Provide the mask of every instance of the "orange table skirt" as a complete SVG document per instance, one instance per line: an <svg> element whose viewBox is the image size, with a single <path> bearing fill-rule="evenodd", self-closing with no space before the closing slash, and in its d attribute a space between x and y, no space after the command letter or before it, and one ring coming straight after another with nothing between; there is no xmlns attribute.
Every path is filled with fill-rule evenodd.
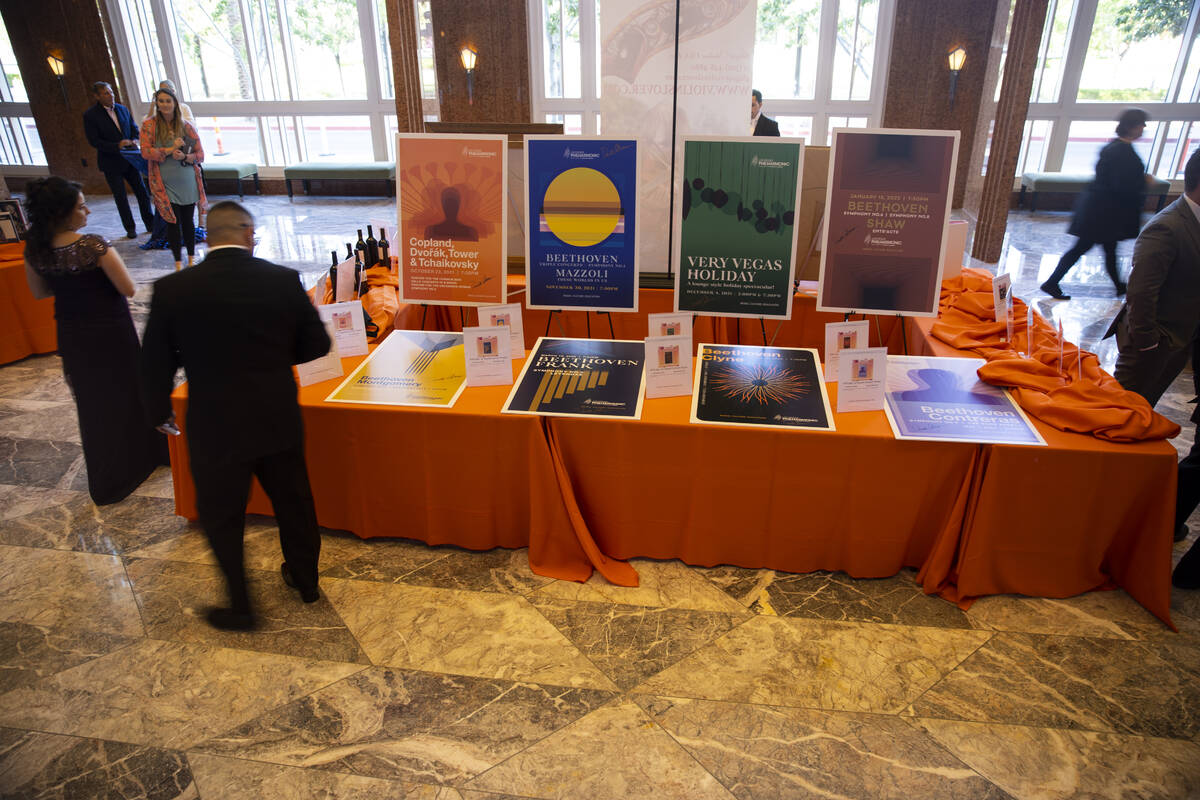
<svg viewBox="0 0 1200 800"><path fill-rule="evenodd" d="M36 301L28 289L23 263L24 243L19 243L0 244L0 364L13 362L33 354L54 352L57 348L56 328L53 297Z"/></svg>

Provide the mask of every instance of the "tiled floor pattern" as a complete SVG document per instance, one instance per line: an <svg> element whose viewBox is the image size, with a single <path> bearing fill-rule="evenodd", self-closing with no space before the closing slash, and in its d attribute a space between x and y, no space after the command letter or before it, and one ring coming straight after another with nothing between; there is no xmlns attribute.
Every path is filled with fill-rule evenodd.
<svg viewBox="0 0 1200 800"><path fill-rule="evenodd" d="M324 531L322 601L307 606L281 584L273 520L253 517L247 535L247 560L264 628L249 634L219 633L202 622L200 609L220 598L220 579L200 532L173 514L169 473L162 469L124 503L97 509L88 500L73 407L55 356L0 367L0 796L7 798L421 798L425 800L498 800L502 798L933 798L1200 797L1200 593L1174 593L1175 634L1119 590L1057 600L1005 596L981 600L967 611L920 592L910 571L881 581L640 560L640 588L557 582L531 574L524 551L469 552L403 540L362 541L342 532ZM248 201L262 223L265 255L317 274L325 251L361 219L389 214L387 201L265 198ZM1111 361L1111 347L1096 340L1116 307L1096 252L1063 283L1076 300L1037 306ZM1033 290L1068 243L1063 214L1014 214L1005 261L1021 297ZM170 267L170 257L117 241L148 297L149 281ZM95 229L112 236L121 233L110 201L93 199ZM1187 418L1188 376L1159 407L1178 420Z"/></svg>

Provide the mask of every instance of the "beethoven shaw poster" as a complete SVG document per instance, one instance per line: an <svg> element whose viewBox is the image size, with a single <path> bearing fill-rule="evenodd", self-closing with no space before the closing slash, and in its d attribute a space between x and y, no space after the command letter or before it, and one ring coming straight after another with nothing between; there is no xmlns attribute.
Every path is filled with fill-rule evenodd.
<svg viewBox="0 0 1200 800"><path fill-rule="evenodd" d="M636 220L638 152L635 140L525 136L527 218L530 222L526 239L527 307L537 309L589 309L599 311L636 311L638 294L638 237Z"/></svg>
<svg viewBox="0 0 1200 800"><path fill-rule="evenodd" d="M952 196L959 135L957 131L835 129L831 151L817 308L823 311L884 311L911 316L937 316L944 246Z"/></svg>
<svg viewBox="0 0 1200 800"><path fill-rule="evenodd" d="M463 334L406 330L395 330L326 398L326 402L452 407L465 387L466 372Z"/></svg>
<svg viewBox="0 0 1200 800"><path fill-rule="evenodd" d="M692 402L691 421L704 423L834 430L830 406L816 349L702 344L698 356L698 367L695 372Z"/></svg>
<svg viewBox="0 0 1200 800"><path fill-rule="evenodd" d="M506 203L507 137L500 135L477 135L397 134L397 216L399 228L396 244L400 273L400 298L402 302L449 305L478 305L506 303Z"/></svg>
<svg viewBox="0 0 1200 800"><path fill-rule="evenodd" d="M502 410L506 413L557 416L583 416L640 418L643 394L645 349L643 341L575 339L540 337L527 360Z"/></svg>
<svg viewBox="0 0 1200 800"><path fill-rule="evenodd" d="M803 143L795 140L745 137L741 138L686 138L680 143L680 178L676 187L673 265L676 277L675 310L707 315L790 319L796 251L794 220L802 171Z"/></svg>

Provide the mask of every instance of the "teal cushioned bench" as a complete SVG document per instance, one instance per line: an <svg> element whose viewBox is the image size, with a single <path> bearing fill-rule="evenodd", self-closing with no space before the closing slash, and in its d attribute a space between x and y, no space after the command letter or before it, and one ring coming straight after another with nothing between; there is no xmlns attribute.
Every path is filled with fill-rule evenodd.
<svg viewBox="0 0 1200 800"><path fill-rule="evenodd" d="M1036 212L1037 192L1079 193L1085 190L1091 183L1093 175L1087 174L1040 172L1027 172L1022 174L1019 201L1019 207L1023 207L1026 190L1031 192L1031 211ZM1147 194L1158 196L1156 210L1161 210L1171 186L1169 182L1152 176L1147 186Z"/></svg>
<svg viewBox="0 0 1200 800"><path fill-rule="evenodd" d="M206 181L212 179L235 180L237 184L237 190L239 197L244 197L242 179L252 177L254 181L256 194L261 194L261 187L259 179L257 165L252 163L219 162L204 162L203 167L203 174Z"/></svg>
<svg viewBox="0 0 1200 800"><path fill-rule="evenodd" d="M291 180L300 180L306 194L310 192L312 180L383 180L387 182L389 196L394 196L395 163L390 161L386 162L339 163L335 162L303 162L283 168L289 199L293 197Z"/></svg>

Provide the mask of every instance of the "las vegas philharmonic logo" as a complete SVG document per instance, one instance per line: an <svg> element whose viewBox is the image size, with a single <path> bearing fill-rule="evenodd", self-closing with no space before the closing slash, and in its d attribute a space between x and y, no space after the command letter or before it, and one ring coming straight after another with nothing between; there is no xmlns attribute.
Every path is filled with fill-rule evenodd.
<svg viewBox="0 0 1200 800"><path fill-rule="evenodd" d="M781 161L755 155L750 162L750 166L769 168L786 168L791 166L791 162Z"/></svg>
<svg viewBox="0 0 1200 800"><path fill-rule="evenodd" d="M486 150L477 149L473 148L468 145L464 145L462 149L462 154L464 157L479 158L492 158L497 157L498 153Z"/></svg>
<svg viewBox="0 0 1200 800"><path fill-rule="evenodd" d="M573 150L569 147L564 149L563 158L577 160L592 160L599 159L601 155L600 152Z"/></svg>

